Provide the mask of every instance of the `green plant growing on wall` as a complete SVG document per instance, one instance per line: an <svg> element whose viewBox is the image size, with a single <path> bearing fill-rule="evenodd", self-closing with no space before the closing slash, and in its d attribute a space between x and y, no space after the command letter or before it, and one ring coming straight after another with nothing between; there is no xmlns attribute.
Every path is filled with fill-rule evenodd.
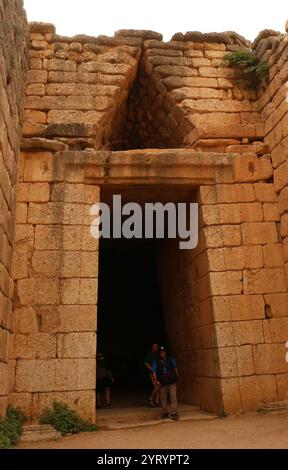
<svg viewBox="0 0 288 470"><path fill-rule="evenodd" d="M18 409L11 406L8 407L6 417L0 421L0 449L5 449L13 447L18 441L22 433L22 429L23 425L27 420L23 413Z"/></svg>
<svg viewBox="0 0 288 470"><path fill-rule="evenodd" d="M256 56L254 52L248 51L235 51L228 54L224 57L224 61L222 65L227 67L227 66L238 68L241 72L243 78L241 80L246 87L251 89L256 90L262 85L266 83L268 78L269 72L269 64L265 60L261 60Z"/></svg>
<svg viewBox="0 0 288 470"><path fill-rule="evenodd" d="M64 436L70 434L76 434L82 432L90 432L97 431L97 426L93 424L83 420L79 417L76 411L71 409L65 404L60 402L54 401L52 407L53 408L46 408L43 412L40 418L40 424L50 424L59 432Z"/></svg>

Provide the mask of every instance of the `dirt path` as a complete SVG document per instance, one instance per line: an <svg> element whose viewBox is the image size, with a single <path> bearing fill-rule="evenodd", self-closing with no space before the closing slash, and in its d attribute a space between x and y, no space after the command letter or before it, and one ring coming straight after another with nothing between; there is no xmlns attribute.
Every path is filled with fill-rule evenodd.
<svg viewBox="0 0 288 470"><path fill-rule="evenodd" d="M92 433L66 437L57 442L53 442L21 445L20 448L70 449L115 449L176 448L180 449L223 448L232 448L236 449L243 448L288 448L288 414L270 415L249 414L244 416L232 417L224 419L217 419L210 421L176 422L141 428L112 431L100 431Z"/></svg>

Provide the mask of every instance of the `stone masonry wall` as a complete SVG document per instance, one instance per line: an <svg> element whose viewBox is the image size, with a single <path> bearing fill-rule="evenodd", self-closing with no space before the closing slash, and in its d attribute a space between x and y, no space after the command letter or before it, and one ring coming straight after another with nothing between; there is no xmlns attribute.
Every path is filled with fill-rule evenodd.
<svg viewBox="0 0 288 470"><path fill-rule="evenodd" d="M115 149L192 147L199 150L239 152L239 145L244 145L241 153L249 150L263 154L264 125L255 107L256 94L240 87L238 81L239 73L231 68L223 67L223 59L229 51L249 47L249 42L234 33L208 34L187 33L184 37L176 34L172 41L164 43L160 34L149 31L122 30L117 32L114 37L89 37L81 35L70 38L57 36L53 25L31 23L30 28L30 69L28 79L25 119L23 137L59 138L73 149L100 148ZM253 149L246 146L253 144Z"/></svg>
<svg viewBox="0 0 288 470"><path fill-rule="evenodd" d="M277 230L279 217L276 192L272 181L273 170L269 157L247 157L235 156L235 182L199 187L198 200L200 207L200 226L198 247L190 252L180 251L172 258L168 243L161 255L160 279L162 287L164 311L167 321L168 335L183 378L179 386L182 399L195 403L208 411L245 412L259 408L265 403L285 399L288 390L287 367L285 360L285 344L288 334L287 307L287 283L281 239Z"/></svg>
<svg viewBox="0 0 288 470"><path fill-rule="evenodd" d="M7 403L7 396L13 385L10 380L11 376L8 362L11 334L13 326L12 304L13 288L12 262L13 256L14 232L16 201L16 188L21 131L23 99L25 90L25 74L27 67L27 61L26 52L28 29L24 12L22 1L18 0L0 1L0 417L5 414Z"/></svg>
<svg viewBox="0 0 288 470"><path fill-rule="evenodd" d="M90 234L90 206L99 201L99 186L83 184L83 169L57 166L57 153L49 151L22 152L18 189L18 211L15 250L16 257L14 306L15 323L13 341L12 358L16 363L14 391L10 396L10 403L21 407L29 417L36 415L54 400L61 401L76 409L87 419L95 420L96 342L97 297L98 281L98 242Z"/></svg>

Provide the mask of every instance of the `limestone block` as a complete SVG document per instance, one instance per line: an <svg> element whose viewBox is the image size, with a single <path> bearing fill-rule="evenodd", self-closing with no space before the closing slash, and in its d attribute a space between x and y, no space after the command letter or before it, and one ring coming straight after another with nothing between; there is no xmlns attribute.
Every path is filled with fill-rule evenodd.
<svg viewBox="0 0 288 470"><path fill-rule="evenodd" d="M58 279L47 279L41 278L43 279L39 279L35 282L34 295L34 305L51 305L59 303L59 283Z"/></svg>
<svg viewBox="0 0 288 470"><path fill-rule="evenodd" d="M58 335L57 346L57 358L91 358L96 357L96 333L71 333L63 335Z"/></svg>
<svg viewBox="0 0 288 470"><path fill-rule="evenodd" d="M81 184L70 184L61 183L53 185L51 197L51 201L56 202L78 203L89 204L94 204L99 202L100 196L100 190L98 186L87 185Z"/></svg>
<svg viewBox="0 0 288 470"><path fill-rule="evenodd" d="M264 265L262 246L252 245L248 245L250 246L243 246L243 252L245 267L247 269L253 269L262 268Z"/></svg>
<svg viewBox="0 0 288 470"><path fill-rule="evenodd" d="M28 207L26 203L18 203L16 209L15 220L17 224L25 224L27 221L27 217Z"/></svg>
<svg viewBox="0 0 288 470"><path fill-rule="evenodd" d="M41 70L43 66L43 61L41 59L31 58L29 62L30 71L31 70Z"/></svg>
<svg viewBox="0 0 288 470"><path fill-rule="evenodd" d="M23 125L22 132L22 136L25 137L45 137L46 135L46 126L41 124L36 123L32 123L28 121L25 121Z"/></svg>
<svg viewBox="0 0 288 470"><path fill-rule="evenodd" d="M207 249L212 248L219 248L225 246L241 246L241 231L240 226L234 225L223 225L219 226L212 226L204 227L203 232L205 240L205 245Z"/></svg>
<svg viewBox="0 0 288 470"><path fill-rule="evenodd" d="M17 364L15 380L15 392L34 392L53 391L55 388L56 360L24 360L20 359Z"/></svg>
<svg viewBox="0 0 288 470"><path fill-rule="evenodd" d="M96 279L81 279L80 282L80 302L78 302L82 305L97 305L98 287L98 280Z"/></svg>
<svg viewBox="0 0 288 470"><path fill-rule="evenodd" d="M288 369L288 365L285 359L286 350L283 343L277 344L261 344L253 346L253 354L256 374L265 375L275 374L279 373L287 373Z"/></svg>
<svg viewBox="0 0 288 470"><path fill-rule="evenodd" d="M237 375L242 376L247 376L254 375L255 371L254 369L253 356L252 345L241 345L243 346L238 346L237 345L236 350L238 373Z"/></svg>
<svg viewBox="0 0 288 470"><path fill-rule="evenodd" d="M80 304L79 290L80 288L80 280L78 279L62 279L60 283L60 302L64 305L76 305Z"/></svg>
<svg viewBox="0 0 288 470"><path fill-rule="evenodd" d="M26 249L17 249L14 251L13 264L13 279L15 280L24 279L28 277L28 250Z"/></svg>
<svg viewBox="0 0 288 470"><path fill-rule="evenodd" d="M287 290L285 276L285 272L283 268L265 268L267 269L244 271L244 277L243 281L244 289L244 294L263 294L287 292L285 291Z"/></svg>
<svg viewBox="0 0 288 470"><path fill-rule="evenodd" d="M220 377L234 377L238 375L237 364L235 348L233 347L227 347L223 348L219 348L218 351L219 357Z"/></svg>
<svg viewBox="0 0 288 470"><path fill-rule="evenodd" d="M264 262L264 267L279 267L284 266L283 251L283 249L282 244L278 243L279 244L270 244L263 246Z"/></svg>
<svg viewBox="0 0 288 470"><path fill-rule="evenodd" d="M209 59L223 59L227 54L226 50L206 50L204 53L205 57L207 57Z"/></svg>
<svg viewBox="0 0 288 470"><path fill-rule="evenodd" d="M218 346L219 348L224 347L234 346L233 326L233 322L226 322L222 323L218 323L215 325L217 340Z"/></svg>
<svg viewBox="0 0 288 470"><path fill-rule="evenodd" d="M15 333L22 334L33 334L37 333L39 328L37 318L36 312L33 307L28 306L28 307L17 308L14 312L15 318Z"/></svg>
<svg viewBox="0 0 288 470"><path fill-rule="evenodd" d="M209 250L205 253L207 254L208 264L207 268L210 272L213 271L238 270L241 270L245 268L245 263L244 258L243 247L228 247L224 248Z"/></svg>
<svg viewBox="0 0 288 470"><path fill-rule="evenodd" d="M277 203L266 203L263 205L264 219L266 221L272 221L279 222L280 220L279 208Z"/></svg>
<svg viewBox="0 0 288 470"><path fill-rule="evenodd" d="M286 187L284 187L280 192L278 200L279 211L281 215L285 212L287 212L288 210L288 186Z"/></svg>
<svg viewBox="0 0 288 470"><path fill-rule="evenodd" d="M32 40L31 42L31 46L33 49L40 50L46 50L48 47L48 43L46 41Z"/></svg>
<svg viewBox="0 0 288 470"><path fill-rule="evenodd" d="M274 183L276 191L279 192L286 186L288 185L288 161L286 161L274 170Z"/></svg>
<svg viewBox="0 0 288 470"><path fill-rule="evenodd" d="M84 332L96 332L97 314L95 305L59 305L55 306L38 307L37 312L41 317L41 332L46 333L61 333Z"/></svg>
<svg viewBox="0 0 288 470"><path fill-rule="evenodd" d="M18 334L14 335L14 339L13 358L18 359L51 359L56 357L56 336L49 334L40 334L34 334L24 335Z"/></svg>
<svg viewBox="0 0 288 470"><path fill-rule="evenodd" d="M200 67L199 70L199 76L202 77L207 77L226 78L234 78L236 77L235 72L233 69L225 68L220 68L204 67Z"/></svg>
<svg viewBox="0 0 288 470"><path fill-rule="evenodd" d="M234 165L234 174L235 182L250 182L263 181L267 180L271 178L273 174L273 170L270 158L265 156L260 158L256 156L240 156L235 156Z"/></svg>
<svg viewBox="0 0 288 470"><path fill-rule="evenodd" d="M183 80L183 85L187 87L191 87L196 88L198 87L203 88L201 87L208 88L218 88L218 84L217 79L213 78L193 77L184 77ZM188 52L198 53L202 51L200 51L190 51Z"/></svg>
<svg viewBox="0 0 288 470"><path fill-rule="evenodd" d="M261 391L259 382L257 377L253 376L251 377L240 377L239 381L240 387L241 398L242 406L242 410L245 412L251 411L256 409L260 407L261 401Z"/></svg>
<svg viewBox="0 0 288 470"><path fill-rule="evenodd" d="M278 318L273 318L264 321L265 341L267 343L286 343L288 340L288 317L282 317Z"/></svg>
<svg viewBox="0 0 288 470"><path fill-rule="evenodd" d="M278 400L282 401L287 400L288 395L287 391L288 389L288 373L284 373L282 374L276 375L277 387L278 396Z"/></svg>
<svg viewBox="0 0 288 470"><path fill-rule="evenodd" d="M254 186L257 201L267 203L272 203L277 201L277 197L275 189L273 184L269 183L255 183Z"/></svg>
<svg viewBox="0 0 288 470"><path fill-rule="evenodd" d="M43 83L43 84L47 83L48 76L48 72L45 70L30 70L28 71L27 80L27 84L36 83Z"/></svg>
<svg viewBox="0 0 288 470"><path fill-rule="evenodd" d="M227 298L229 301L229 307L227 304L226 308L231 308L231 319L234 321L241 321L248 320L265 319L265 307L263 297L259 295L234 295Z"/></svg>
<svg viewBox="0 0 288 470"><path fill-rule="evenodd" d="M253 321L249 320L249 321L234 322L233 324L235 345L257 344L264 343L264 338L262 322L261 320L257 320Z"/></svg>
<svg viewBox="0 0 288 470"><path fill-rule="evenodd" d="M9 372L7 363L0 362L0 396L3 396L8 394L9 392L9 376L8 372Z"/></svg>
<svg viewBox="0 0 288 470"><path fill-rule="evenodd" d="M32 258L32 267L34 276L41 277L47 277L54 278L60 275L60 266L62 262L62 252L54 251L34 251Z"/></svg>
<svg viewBox="0 0 288 470"><path fill-rule="evenodd" d="M75 72L77 68L77 63L73 61L68 60L56 59L52 59L45 62L44 68L49 71L58 71Z"/></svg>
<svg viewBox="0 0 288 470"><path fill-rule="evenodd" d="M64 228L62 226L52 225L37 225L35 228L35 250L56 250L61 248L62 244L62 236ZM73 228L75 227L71 227L71 229Z"/></svg>
<svg viewBox="0 0 288 470"><path fill-rule="evenodd" d="M32 154L27 153L23 153L23 157L25 161L24 166L24 182L47 182L53 180L53 154L49 152L40 152Z"/></svg>
<svg viewBox="0 0 288 470"><path fill-rule="evenodd" d="M24 117L25 121L29 122L33 124L46 124L46 117L47 119L46 113L42 111L32 110L28 110L26 109L24 113Z"/></svg>
<svg viewBox="0 0 288 470"><path fill-rule="evenodd" d="M280 231L281 237L284 238L288 236L288 213L286 213L281 216Z"/></svg>
<svg viewBox="0 0 288 470"><path fill-rule="evenodd" d="M48 202L50 198L50 192L48 183L32 183L34 184L26 183L19 183L17 190L17 198L19 202Z"/></svg>
<svg viewBox="0 0 288 470"><path fill-rule="evenodd" d="M99 267L98 253L84 252L82 252L81 257L81 277L90 278L97 278L98 276L98 265Z"/></svg>
<svg viewBox="0 0 288 470"><path fill-rule="evenodd" d="M243 184L225 185L217 185L216 189L217 193L218 203L229 203L250 202L255 202L255 193L254 188L252 184L247 184Z"/></svg>
<svg viewBox="0 0 288 470"><path fill-rule="evenodd" d="M273 375L263 375L257 377L258 379L259 384L261 393L261 401L264 403L272 403L277 401L278 400L277 389L277 384L276 377Z"/></svg>
<svg viewBox="0 0 288 470"><path fill-rule="evenodd" d="M274 222L256 222L254 223L244 223L242 226L243 243L246 245L261 245L272 243L278 243L278 236L276 226Z"/></svg>
<svg viewBox="0 0 288 470"><path fill-rule="evenodd" d="M41 97L41 96L45 96L45 85L41 83L37 84L31 84L27 86L26 91L26 95L38 96Z"/></svg>
<svg viewBox="0 0 288 470"><path fill-rule="evenodd" d="M91 124L95 124L100 123L103 115L100 111L106 110L108 108L112 105L111 101L105 97L100 97L95 103L95 108L97 102L97 107L99 111L96 110L92 111L83 111L61 110L54 110L48 112L47 121L48 124L60 123L78 123L78 122Z"/></svg>
<svg viewBox="0 0 288 470"><path fill-rule="evenodd" d="M77 390L94 389L95 391L96 385L96 359L60 359L56 361L55 390L63 391L70 390L72 391Z"/></svg>
<svg viewBox="0 0 288 470"><path fill-rule="evenodd" d="M288 294L284 293L282 294L268 294L264 296L265 302L268 307L270 307L271 311L272 317L284 317L288 316Z"/></svg>
<svg viewBox="0 0 288 470"><path fill-rule="evenodd" d="M226 413L233 414L242 410L242 406L240 394L239 379L237 378L225 378L221 380L221 387L223 403L223 408Z"/></svg>
<svg viewBox="0 0 288 470"><path fill-rule="evenodd" d="M19 304L19 306L26 306L33 305L33 300L34 287L35 281L32 279L22 279L17 281L15 295Z"/></svg>
<svg viewBox="0 0 288 470"><path fill-rule="evenodd" d="M210 286L212 295L232 295L241 294L242 290L242 272L234 271L227 271L225 272L212 272L209 274L210 282Z"/></svg>

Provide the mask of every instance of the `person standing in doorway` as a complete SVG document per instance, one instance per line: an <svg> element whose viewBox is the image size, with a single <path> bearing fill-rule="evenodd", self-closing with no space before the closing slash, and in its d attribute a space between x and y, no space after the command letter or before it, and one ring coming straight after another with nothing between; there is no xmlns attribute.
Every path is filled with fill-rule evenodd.
<svg viewBox="0 0 288 470"><path fill-rule="evenodd" d="M158 345L159 344L156 343L152 344L151 349L147 355L145 361L145 366L148 373L153 386L153 390L149 398L149 407L154 408L152 407L159 406L159 386L156 379L155 378L153 372L153 366L154 362L158 360Z"/></svg>
<svg viewBox="0 0 288 470"><path fill-rule="evenodd" d="M112 373L105 361L103 354L100 351L97 355L97 362L96 381L97 403L97 408L101 408L101 398L104 393L105 396L105 408L112 408L111 401L111 386L114 381Z"/></svg>
<svg viewBox="0 0 288 470"><path fill-rule="evenodd" d="M159 347L159 356L156 361L154 361L152 368L154 380L156 381L160 389L160 398L163 411L161 418L164 419L179 419L178 411L177 390L177 383L179 376L175 359L171 356L167 356L167 351L165 347ZM168 407L168 395L170 399L170 407Z"/></svg>

